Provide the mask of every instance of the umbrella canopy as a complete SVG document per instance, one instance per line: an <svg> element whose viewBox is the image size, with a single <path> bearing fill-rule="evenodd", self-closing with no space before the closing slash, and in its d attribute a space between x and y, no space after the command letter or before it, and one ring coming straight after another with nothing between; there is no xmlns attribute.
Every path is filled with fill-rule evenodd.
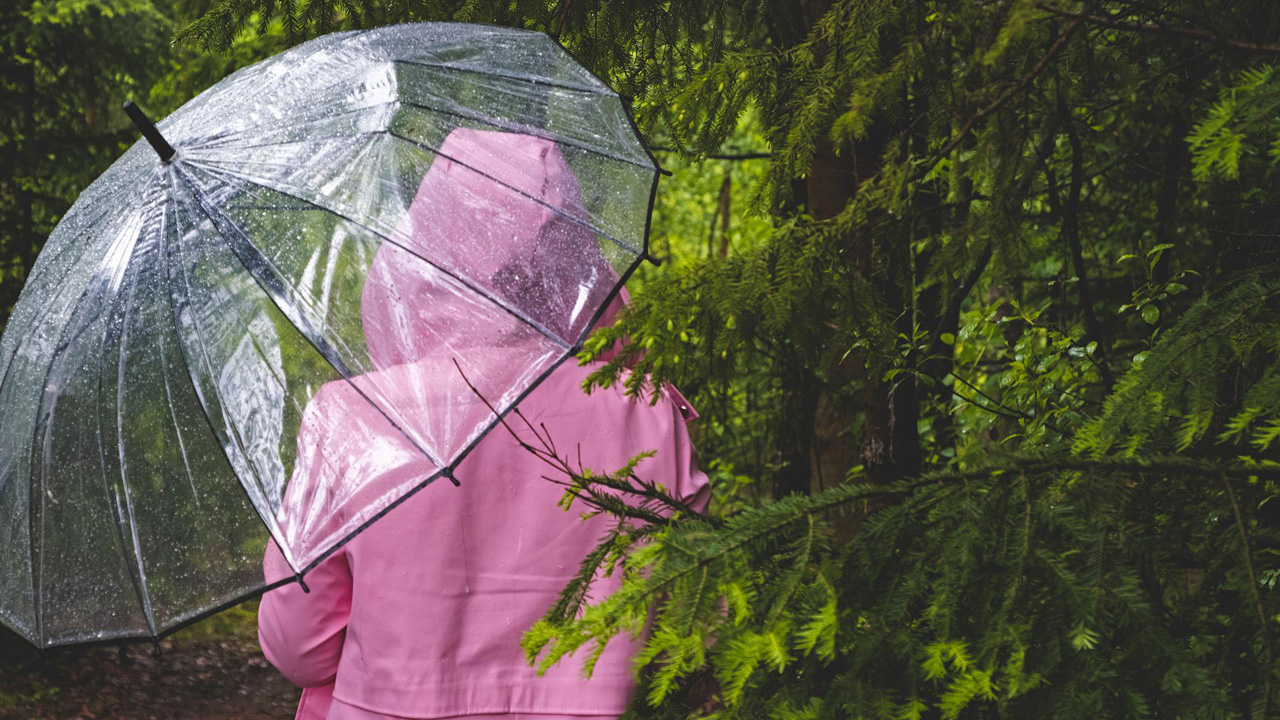
<svg viewBox="0 0 1280 720"><path fill-rule="evenodd" d="M161 122L154 152L141 141L86 190L49 238L0 342L0 621L39 646L160 636L277 583L295 579L408 495L451 471L497 420L467 382L503 413L577 349L596 320L619 307L621 285L644 256L657 170L616 95L543 34L458 24L420 24L325 36L232 75ZM296 458L316 451L304 432L309 414L338 403L381 418L417 454L410 473L348 471L342 484L290 488ZM295 575L263 581L261 564L268 537L277 543Z"/></svg>

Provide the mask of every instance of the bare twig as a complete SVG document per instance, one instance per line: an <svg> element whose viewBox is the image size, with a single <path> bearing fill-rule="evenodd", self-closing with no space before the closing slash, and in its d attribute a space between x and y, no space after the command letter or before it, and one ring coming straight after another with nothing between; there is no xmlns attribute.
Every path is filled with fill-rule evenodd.
<svg viewBox="0 0 1280 720"><path fill-rule="evenodd" d="M579 449L578 467L574 467L567 458L560 456L545 424L540 424L541 431L516 408L511 411L537 440L537 447L516 432L507 419L476 387L465 374L457 360L452 360L466 385L494 416L520 447L533 455L568 480L559 480L544 476L550 482L565 487L566 491L590 506L620 518L628 517L654 524L666 523L669 518L646 506L654 503L666 506L672 510L689 515L699 515L689 505L659 488L656 482L641 479L632 471L622 478L618 472L613 475L598 475L583 468ZM638 505L631 504L602 490L602 487L641 499Z"/></svg>
<svg viewBox="0 0 1280 720"><path fill-rule="evenodd" d="M951 154L972 131L975 125L997 111L1047 69L1051 60L1060 52L1069 38L1083 23L1085 18L1077 17L1070 22L1049 47L1042 58L1026 73L1016 80L1013 84L990 103L968 118L934 157L933 159L917 170L912 180L917 180L925 176L942 160Z"/></svg>
<svg viewBox="0 0 1280 720"><path fill-rule="evenodd" d="M1225 48L1263 54L1280 54L1280 45L1270 44L1259 44L1223 37L1211 31L1198 28L1179 27L1120 20L1114 17L1071 11L1048 4L1038 4L1037 7L1049 13L1072 19L1077 22L1082 21L1097 25L1114 29L1190 39L1215 44Z"/></svg>
<svg viewBox="0 0 1280 720"><path fill-rule="evenodd" d="M1261 717L1269 717L1270 687L1272 660L1271 645L1268 620L1258 590L1258 582L1255 571L1249 540L1243 515L1235 494L1225 474L1220 479L1226 494L1230 501L1244 552L1245 565L1248 575L1250 591L1260 623L1260 630L1262 634L1265 660L1264 667L1268 669L1264 674L1263 706Z"/></svg>
<svg viewBox="0 0 1280 720"><path fill-rule="evenodd" d="M704 155L702 159L708 159L737 161L763 159L768 159L772 157L772 153L768 152L748 152L746 153L721 153ZM647 149L652 152L671 153L679 153L683 151L676 148L661 146L652 146Z"/></svg>

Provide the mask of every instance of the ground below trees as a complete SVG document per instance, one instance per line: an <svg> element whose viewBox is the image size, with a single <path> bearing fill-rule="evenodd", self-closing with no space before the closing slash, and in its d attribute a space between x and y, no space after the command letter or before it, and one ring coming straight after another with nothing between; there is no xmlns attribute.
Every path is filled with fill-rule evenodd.
<svg viewBox="0 0 1280 720"><path fill-rule="evenodd" d="M256 606L251 604L220 614L160 642L159 653L149 644L129 645L123 655L117 647L99 647L83 650L57 650L40 653L6 631L0 639L0 720L285 720L293 717L299 694L263 657L256 640Z"/></svg>

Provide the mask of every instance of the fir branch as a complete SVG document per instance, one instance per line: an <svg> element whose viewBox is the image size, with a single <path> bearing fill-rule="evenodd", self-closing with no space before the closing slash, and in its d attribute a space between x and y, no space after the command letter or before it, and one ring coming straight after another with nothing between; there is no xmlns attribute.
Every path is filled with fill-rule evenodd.
<svg viewBox="0 0 1280 720"><path fill-rule="evenodd" d="M769 152L747 152L745 153L713 153L698 155L703 159L718 160L739 161L763 159L769 159L773 157L773 153ZM661 146L649 146L648 148L651 152L672 153L683 153L683 151L677 148Z"/></svg>
<svg viewBox="0 0 1280 720"><path fill-rule="evenodd" d="M1280 481L1280 465L1253 467L1227 466L1175 456L1142 460L1116 459L1088 459L1069 457L1017 459L1009 463L965 471L947 471L933 472L887 484L866 483L864 476L853 476L844 484L814 495L788 497L761 508L755 508L733 517L725 523L723 536L701 548L685 566L671 571L655 572L649 583L648 593L657 594L699 567L722 558L811 515L827 512L848 504L878 498L909 495L925 487L959 484L1011 474L1021 477L1071 471L1136 475L1150 474L1195 476L1209 478L1225 477L1245 481L1256 479Z"/></svg>
<svg viewBox="0 0 1280 720"><path fill-rule="evenodd" d="M457 359L453 357L452 362L466 385L494 416L496 420L521 448L564 476L568 480L546 479L566 487L566 495L580 500L602 512L606 512L620 518L630 518L653 524L663 523L669 518L647 507L645 503L656 503L672 511L689 515L699 515L688 504L660 488L655 481L647 481L638 477L634 471L639 462L653 454L649 451L636 456L623 468L609 475L598 475L581 466L580 460L575 466L569 458L558 453L550 433L543 427L541 432L516 408L511 409L511 414L518 418L538 442L536 447L518 433L508 422L505 414L500 412L467 377ZM641 499L639 503L628 503L609 493L600 491L599 486Z"/></svg>

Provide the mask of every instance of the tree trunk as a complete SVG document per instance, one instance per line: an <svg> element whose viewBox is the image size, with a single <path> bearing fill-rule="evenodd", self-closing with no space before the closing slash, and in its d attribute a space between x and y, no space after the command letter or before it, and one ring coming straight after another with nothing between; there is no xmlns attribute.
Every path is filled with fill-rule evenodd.
<svg viewBox="0 0 1280 720"><path fill-rule="evenodd" d="M818 399L815 414L815 487L825 487L840 483L859 458L870 480L883 483L920 471L921 458L918 428L919 400L914 377L900 375L889 383L869 371L869 358L866 352L852 353L842 366L843 379L848 386L862 385L861 408L853 407L839 387L823 393ZM854 144L853 152L837 157L834 147L825 137L819 142L807 175L808 213L816 220L830 219L842 212L862 184L876 173L890 133L882 120L876 119L864 137ZM913 289L909 280L910 247L886 246L879 254L889 262L885 272L876 272L875 234L866 225L853 230L845 241L844 253L862 281L875 281L884 301L898 320L898 330L910 336L913 315L910 311ZM859 409L862 416L862 434L860 450L850 435ZM816 21L819 4L825 12L826 4L810 3L810 23Z"/></svg>
<svg viewBox="0 0 1280 720"><path fill-rule="evenodd" d="M38 237L35 229L34 214L34 195L28 184L21 184L18 191L19 215L19 223L16 236L23 253L22 260L23 280L30 276L38 250ZM22 84L24 88L23 142L15 149L19 161L32 155L29 145L36 132L35 121L35 107L37 92L34 61L24 65ZM15 174L29 172L29 168L15 168Z"/></svg>

